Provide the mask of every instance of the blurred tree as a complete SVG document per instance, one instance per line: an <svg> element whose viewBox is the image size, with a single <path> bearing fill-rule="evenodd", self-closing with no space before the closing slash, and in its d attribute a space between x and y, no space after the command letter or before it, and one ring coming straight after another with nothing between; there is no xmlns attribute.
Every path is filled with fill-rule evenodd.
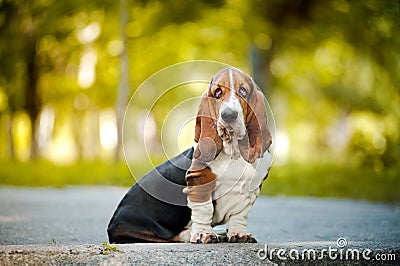
<svg viewBox="0 0 400 266"><path fill-rule="evenodd" d="M44 103L55 102L59 104L68 91L68 87L76 87L76 84L65 84L63 89L52 83L50 91L39 83L44 83L49 74L56 76L57 72L62 75L66 75L68 64L68 58L72 50L76 48L77 42L70 43L69 39L76 29L74 23L82 10L91 10L101 9L106 3L99 5L96 0L84 3L77 1L59 2L45 1L1 1L0 6L0 12L2 19L0 26L0 33L2 37L0 55L0 59L3 63L0 67L0 78L1 86L5 88L8 102L8 110L12 115L19 110L24 110L30 118L31 158L38 156L37 129L38 117ZM62 46L66 41L70 47Z"/></svg>
<svg viewBox="0 0 400 266"><path fill-rule="evenodd" d="M36 137L36 124L39 113L42 107L42 99L38 87L38 82L42 66L39 58L37 52L38 45L40 40L49 33L62 36L62 32L57 31L57 23L47 23L54 20L60 15L61 11L57 12L46 9L49 2L7 1L1 3L1 13L3 17L3 22L0 28L1 35L3 39L1 46L0 58L3 63L1 66L1 72L2 82L8 96L8 104L11 114L18 110L23 109L27 112L31 123L31 157L36 157L38 150Z"/></svg>
<svg viewBox="0 0 400 266"><path fill-rule="evenodd" d="M127 43L127 38L125 33L125 29L128 22L127 5L126 0L120 0L121 18L120 26L121 36L123 46L121 56L121 67L120 82L118 92L118 96L116 105L117 127L117 141L116 154L115 158L118 160L120 156L122 149L122 131L124 112L128 101L129 89L129 64L126 47Z"/></svg>
<svg viewBox="0 0 400 266"><path fill-rule="evenodd" d="M0 85L7 98L7 107L0 110L4 114L24 110L30 117L32 128L32 155L36 154L35 133L39 112L46 106L51 106L56 113L55 131L60 130L61 124L75 122L75 142L79 147L80 153L84 153L86 142L97 138L82 136L87 127L89 117L98 119L102 110L109 108L116 110L117 124L119 129L123 103L127 97L127 84L131 84L131 93L144 80L156 71L171 64L194 59L211 59L237 66L248 72L252 71L256 80L267 92L280 125L286 130L293 149L305 151L301 156L305 161L314 156L319 159L322 155L345 158L357 157L361 162L388 165L396 164L399 153L399 122L400 118L399 79L399 2L394 0L381 1L373 0L355 2L343 0L321 1L311 0L289 1L246 1L242 0L212 1L126 1L126 9L123 2L89 0L84 3L76 0L65 2L46 0L32 2L4 0L0 2L0 61ZM147 108L151 99L149 90L149 98L144 99L138 108ZM167 99L159 110L172 109ZM88 135L98 134L98 128L91 126ZM155 120L159 127L162 119L155 114ZM172 93L167 98L181 97ZM360 121L366 121L367 126L360 126ZM292 151L293 159L300 158ZM129 71L123 72L129 62Z"/></svg>
<svg viewBox="0 0 400 266"><path fill-rule="evenodd" d="M252 1L251 6L255 16L261 18L267 27L258 33L270 36L261 43L270 49L257 51L265 52L257 57L258 64L265 77L272 77L266 84L273 83L272 100L279 105L284 104L286 110L275 113L291 134L295 150L309 150L320 160L322 152L325 156L340 150L347 152L345 158L356 158L366 165L382 165L388 168L399 164L386 158L400 157L399 132L393 128L399 128L400 114L399 81L399 27L400 23L398 19L400 10L398 1L369 1L355 2L343 0L337 0L325 2L309 0L301 1ZM256 34L254 40L256 48L261 47ZM310 160L309 156L303 154L303 160ZM346 143L350 144L345 150L341 149ZM363 121L363 126L357 126L359 121ZM329 145L329 150L325 149L325 145ZM299 137L305 138L299 142Z"/></svg>

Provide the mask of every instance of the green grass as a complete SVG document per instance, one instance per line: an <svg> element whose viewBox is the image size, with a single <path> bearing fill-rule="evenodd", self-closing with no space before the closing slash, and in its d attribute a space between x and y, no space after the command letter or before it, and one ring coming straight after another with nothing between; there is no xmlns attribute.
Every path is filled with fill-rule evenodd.
<svg viewBox="0 0 400 266"><path fill-rule="evenodd" d="M118 252L121 253L125 253L122 251L117 249L117 247L113 245L111 245L107 242L106 241L102 243L102 246L100 250L100 254L107 255L111 254L112 253Z"/></svg>
<svg viewBox="0 0 400 266"><path fill-rule="evenodd" d="M400 203L400 177L398 168L384 169L378 172L371 168L359 167L348 165L320 164L298 164L292 163L284 166L273 166L269 176L262 188L262 195L305 196L347 198L381 202L391 202ZM102 185L131 186L135 182L124 162L108 163L101 161L81 162L67 166L58 166L43 160L29 162L7 161L0 161L0 185L41 187L45 186L62 187L69 185ZM148 171L145 165L134 165L136 176L141 176Z"/></svg>
<svg viewBox="0 0 400 266"><path fill-rule="evenodd" d="M135 182L131 176L127 166L123 162L113 163L106 163L102 161L80 162L72 165L64 166L58 166L48 161L41 160L37 161L22 162L14 161L6 161L0 162L0 185L23 186L27 186L40 187L45 186L62 187L68 185L105 185L130 186Z"/></svg>
<svg viewBox="0 0 400 266"><path fill-rule="evenodd" d="M279 195L302 196L345 198L358 199L370 201L391 202L400 203L400 192L399 194L400 182L399 169L395 167L388 169L384 169L380 171L376 171L372 168L360 167L349 165L322 164L310 165L291 164L286 166L272 167L268 179L263 183L262 192L263 195Z"/></svg>

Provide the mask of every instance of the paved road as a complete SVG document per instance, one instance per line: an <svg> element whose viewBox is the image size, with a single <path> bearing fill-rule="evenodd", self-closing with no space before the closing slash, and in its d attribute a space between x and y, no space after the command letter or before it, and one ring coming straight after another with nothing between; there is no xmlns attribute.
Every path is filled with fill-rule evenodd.
<svg viewBox="0 0 400 266"><path fill-rule="evenodd" d="M0 187L0 245L31 244L100 244L107 239L106 230L108 222L118 203L128 188L106 187L70 187L62 189L36 188L10 188ZM256 237L259 243L278 244L294 242L298 243L332 241L342 237L350 243L362 242L384 247L400 247L400 205L379 204L347 200L304 198L270 197L261 197L257 201L249 217L249 229Z"/></svg>
<svg viewBox="0 0 400 266"><path fill-rule="evenodd" d="M259 244L223 244L205 245L183 244L146 244L116 245L117 250L107 249L111 246L101 246L102 242L107 240L106 229L109 220L118 203L127 190L126 188L104 187L71 187L63 189L50 189L8 188L0 187L0 265L41 264L57 265L70 264L99 264L178 265L182 264L197 265L277 265L274 263L289 265L322 263L328 265L397 265L400 260L400 209L398 205L375 204L358 201L306 198L264 197L258 199L249 218L249 229L258 238ZM338 248L336 242L339 237L343 237L349 242L343 251L343 255L349 248L360 250L371 249L370 260L356 258L344 259L333 258L322 250L329 247ZM291 251L303 252L311 249L316 251L316 259L288 258ZM285 250L286 257L280 258L275 251L281 248ZM268 246L269 257L265 258L266 243ZM333 255L338 256L339 248ZM384 256L385 260L376 259Z"/></svg>

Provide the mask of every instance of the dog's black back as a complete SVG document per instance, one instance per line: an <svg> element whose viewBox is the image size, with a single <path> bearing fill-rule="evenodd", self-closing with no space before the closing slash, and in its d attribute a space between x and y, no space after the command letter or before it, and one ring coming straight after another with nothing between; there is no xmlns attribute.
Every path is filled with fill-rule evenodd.
<svg viewBox="0 0 400 266"><path fill-rule="evenodd" d="M185 227L189 222L191 218L191 210L185 204L177 205L165 202L152 196L157 191L164 195L168 196L181 202L186 200L186 196L180 189L170 188L164 184L169 181L181 186L186 186L185 176L187 170L190 166L194 150L191 148L173 158L158 166L149 172L132 187L130 189L121 201L116 210L108 226L108 235L110 243L160 242L171 242ZM151 192L151 195L145 191Z"/></svg>

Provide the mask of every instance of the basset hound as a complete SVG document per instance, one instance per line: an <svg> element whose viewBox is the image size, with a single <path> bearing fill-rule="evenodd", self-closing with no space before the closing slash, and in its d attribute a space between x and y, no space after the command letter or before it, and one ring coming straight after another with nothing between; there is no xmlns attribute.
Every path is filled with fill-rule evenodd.
<svg viewBox="0 0 400 266"><path fill-rule="evenodd" d="M230 67L222 70L213 76L209 86L202 96L196 119L194 146L149 172L130 189L117 208L108 226L109 243L156 242L174 242L215 243L223 240L230 242L256 242L255 237L246 230L248 215L260 191L262 181L267 177L272 160L269 151L272 139L268 126L265 97L250 76L235 68ZM174 205L151 196L144 187L147 184L162 190L161 178L185 187L176 195L187 199L185 206ZM226 237L220 238L213 230L213 226L226 224Z"/></svg>

